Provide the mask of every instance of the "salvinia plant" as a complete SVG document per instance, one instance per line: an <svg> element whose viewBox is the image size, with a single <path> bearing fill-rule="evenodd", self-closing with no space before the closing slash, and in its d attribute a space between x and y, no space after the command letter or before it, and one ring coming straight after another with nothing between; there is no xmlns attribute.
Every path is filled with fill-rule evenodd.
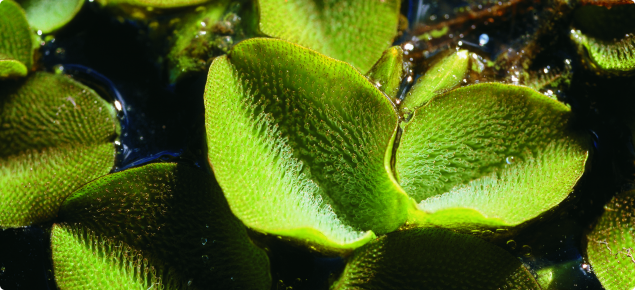
<svg viewBox="0 0 635 290"><path fill-rule="evenodd" d="M545 286L515 256L473 233L501 233L508 236L549 214L571 195L590 163L591 139L587 132L578 128L571 108L530 86L494 81L467 84L468 75L483 72L474 68L477 54L456 47L440 54L415 83L402 46L391 46L401 32L401 1L299 1L257 0L241 10L224 1L184 0L98 0L100 6L141 19L149 12L194 7L175 28L177 34L169 52L170 81L178 81L184 74L208 68L204 95L206 150L210 168L198 168L182 162L156 162L118 172L113 170L121 129L117 116L121 103L105 100L92 89L63 74L38 71L33 50L39 46L36 34L53 33L70 21L85 1L26 1L0 0L0 171L0 229L50 223L51 256L56 284L61 289L268 289L272 287L269 251L258 235L271 235L319 255L346 257L343 273L331 281L331 289L408 289L426 285L437 288L538 289ZM596 31L583 25L594 8L582 8L574 12L575 24L590 35L574 30L571 37L589 67L616 76L633 72L632 22L626 28L628 37L610 44L591 37ZM612 210L589 236L589 260L599 268L598 277L609 290L633 285L611 276L616 264L609 255L632 258L630 238L610 242L612 236L622 237L623 231L613 232L612 221L632 199L628 192L614 198ZM601 17L617 16L627 19L632 5L622 10L602 11ZM229 37L239 26L244 40L234 44ZM236 11L245 12L258 20L240 22ZM614 56L601 53L617 44Z"/></svg>

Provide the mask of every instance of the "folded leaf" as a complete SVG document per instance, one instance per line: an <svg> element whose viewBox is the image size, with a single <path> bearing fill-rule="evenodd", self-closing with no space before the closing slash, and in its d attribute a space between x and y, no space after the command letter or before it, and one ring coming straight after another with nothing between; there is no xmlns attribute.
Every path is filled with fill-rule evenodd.
<svg viewBox="0 0 635 290"><path fill-rule="evenodd" d="M463 87L434 98L426 105L415 111L414 116L405 126L397 154L395 168L402 187L418 204L419 210L427 214L421 216L419 211L410 214L419 215L419 223L428 223L460 228L464 225L509 226L517 225L538 216L563 201L571 191L584 171L589 149L588 137L570 128L571 113L569 108L529 88L493 83Z"/></svg>
<svg viewBox="0 0 635 290"><path fill-rule="evenodd" d="M331 289L496 289L541 289L533 277L517 258L500 248L473 236L455 233L447 230L427 228L428 229L413 229L395 232L379 238L358 249L348 263L343 273Z"/></svg>
<svg viewBox="0 0 635 290"><path fill-rule="evenodd" d="M394 102L404 74L403 51L399 46L395 46L383 52L382 56L366 75L368 79L383 92L387 94Z"/></svg>
<svg viewBox="0 0 635 290"><path fill-rule="evenodd" d="M193 289L269 289L271 282L267 255L249 240L245 227L232 215L222 192L209 173L184 165L155 163L105 176L84 186L67 199L61 209L59 219L61 223L54 227L51 244L56 283L63 289L149 289L161 289L182 289L188 286Z"/></svg>
<svg viewBox="0 0 635 290"><path fill-rule="evenodd" d="M585 6L578 8L574 14L574 28L571 33L571 39L579 46L581 51L588 55L591 61L591 65L602 70L618 72L626 72L635 70L635 33L635 5L632 4L628 5L617 5L609 8L600 6Z"/></svg>
<svg viewBox="0 0 635 290"><path fill-rule="evenodd" d="M161 8L173 8L189 6L202 4L211 0L97 0L102 6L111 5L126 5L146 7Z"/></svg>
<svg viewBox="0 0 635 290"><path fill-rule="evenodd" d="M0 78L6 77L25 76L32 66L33 56L33 49L31 29L30 28L24 12L20 6L12 0L3 0L0 4Z"/></svg>
<svg viewBox="0 0 635 290"><path fill-rule="evenodd" d="M370 231L385 233L397 229L406 219L406 208L414 205L394 181L388 171L393 138L397 125L397 117L389 100L372 84L351 66L289 42L272 39L250 39L235 46L228 56L217 58L210 68L205 95L206 124L209 161L234 213L248 226L262 232L296 238L325 251L347 251L364 243L374 236Z"/></svg>
<svg viewBox="0 0 635 290"><path fill-rule="evenodd" d="M18 83L3 83L0 87L0 228L25 226L46 221L55 217L63 200L79 187L92 180L108 173L114 165L115 149L113 142L118 134L119 126L114 107L99 96L91 89L65 76L46 73L37 73Z"/></svg>
<svg viewBox="0 0 635 290"><path fill-rule="evenodd" d="M83 0L23 0L19 2L26 12L26 16L31 27L44 33L50 33L60 28L72 20L77 13L79 12L85 1Z"/></svg>
<svg viewBox="0 0 635 290"><path fill-rule="evenodd" d="M343 1L337 0L320 1L310 0L291 0L287 1L271 0L259 0L260 16L260 28L262 32L270 36L290 41L315 50L328 56L350 63L365 74L381 56L383 51L391 45L397 33L401 1L391 0L380 1L348 0Z"/></svg>
<svg viewBox="0 0 635 290"><path fill-rule="evenodd" d="M467 50L461 50L441 59L425 72L425 73L412 88L403 102L401 107L403 111L410 112L422 106L435 96L439 95L459 85L467 71L469 62Z"/></svg>
<svg viewBox="0 0 635 290"><path fill-rule="evenodd" d="M635 288L635 261L633 250L635 246L635 191L629 191L623 192L614 197L608 204L604 206L605 211L599 219L592 230L587 236L587 252L588 260L601 283L606 290L631 289Z"/></svg>

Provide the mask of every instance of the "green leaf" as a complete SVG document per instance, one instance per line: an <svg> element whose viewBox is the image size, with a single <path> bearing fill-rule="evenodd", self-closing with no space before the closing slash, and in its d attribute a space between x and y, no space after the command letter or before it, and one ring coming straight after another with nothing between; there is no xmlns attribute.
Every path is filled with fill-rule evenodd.
<svg viewBox="0 0 635 290"><path fill-rule="evenodd" d="M461 50L441 59L430 68L426 72L417 82L412 88L403 102L401 107L403 111L410 112L424 105L434 97L450 90L459 85L467 71L469 62L467 50Z"/></svg>
<svg viewBox="0 0 635 290"><path fill-rule="evenodd" d="M541 289L533 277L517 258L500 248L473 236L455 233L447 230L428 228L426 229L412 229L391 233L373 241L358 249L349 261L343 273L331 289L337 290L352 289Z"/></svg>
<svg viewBox="0 0 635 290"><path fill-rule="evenodd" d="M635 286L635 261L633 250L635 246L635 229L633 225L635 224L635 191L627 191L616 195L608 204L604 206L605 211L599 219L594 227L587 236L587 252L588 260L592 267L596 275L606 290L627 289L633 289Z"/></svg>
<svg viewBox="0 0 635 290"><path fill-rule="evenodd" d="M114 165L115 153L114 139L118 136L119 127L114 107L104 100L91 89L65 76L46 73L36 73L25 80L14 83L5 81L0 86L0 228L26 226L47 221L55 217L63 200L75 190L84 184L109 172Z"/></svg>
<svg viewBox="0 0 635 290"><path fill-rule="evenodd" d="M369 80L390 98L394 102L404 74L403 63L403 50L398 46L394 46L384 52L382 56L366 75Z"/></svg>
<svg viewBox="0 0 635 290"><path fill-rule="evenodd" d="M579 7L574 14L574 24L575 28L571 32L571 38L579 47L581 52L589 57L591 66L601 70L616 72L627 72L635 70L635 33L635 5L617 5L610 8L590 5Z"/></svg>
<svg viewBox="0 0 635 290"><path fill-rule="evenodd" d="M202 4L212 0L96 0L103 6L127 5L134 6L146 7L159 8L174 8L183 7Z"/></svg>
<svg viewBox="0 0 635 290"><path fill-rule="evenodd" d="M326 1L300 0L277 1L273 0L259 0L260 16L260 28L262 32L270 36L290 41L315 50L328 56L350 63L365 74L381 56L383 51L389 48L397 34L400 6L401 1L394 0L376 1L354 0L332 0Z"/></svg>
<svg viewBox="0 0 635 290"><path fill-rule="evenodd" d="M26 12L26 16L30 25L37 30L41 30L43 34L50 33L60 28L72 20L77 13L79 12L85 1L83 0L23 0L19 2Z"/></svg>
<svg viewBox="0 0 635 290"><path fill-rule="evenodd" d="M351 66L289 42L272 39L249 39L235 46L228 56L217 58L210 67L205 95L206 124L209 161L234 213L248 226L258 231L300 239L322 251L349 251L373 238L373 231L380 234L393 231L406 220L406 208L414 206L393 179L388 170L394 135L397 128L397 116L389 100L363 76Z"/></svg>
<svg viewBox="0 0 635 290"><path fill-rule="evenodd" d="M63 289L147 289L155 284L153 289L184 289L187 285L194 289L270 289L269 260L264 251L256 247L249 239L245 227L232 214L222 192L209 173L188 166L171 163L156 163L105 176L84 186L67 199L60 210L59 223L53 229L51 245L56 283Z"/></svg>
<svg viewBox="0 0 635 290"><path fill-rule="evenodd" d="M0 3L0 78L9 77L20 77L25 76L32 66L33 56L33 52L32 33L24 12L20 6L12 0L5 0Z"/></svg>
<svg viewBox="0 0 635 290"><path fill-rule="evenodd" d="M571 191L584 171L589 149L588 136L571 129L571 113L569 108L527 87L491 83L462 87L435 98L416 111L411 121L406 123L397 153L395 168L402 187L418 204L419 212L410 213L421 223L453 227L480 225L489 227L500 226L514 226L536 217L563 201Z"/></svg>

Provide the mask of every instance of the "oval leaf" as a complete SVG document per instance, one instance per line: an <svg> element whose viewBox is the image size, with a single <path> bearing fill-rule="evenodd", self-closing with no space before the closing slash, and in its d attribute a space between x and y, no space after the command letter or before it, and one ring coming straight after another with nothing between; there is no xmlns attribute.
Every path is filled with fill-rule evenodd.
<svg viewBox="0 0 635 290"><path fill-rule="evenodd" d="M433 99L425 106L415 111L413 119L406 124L397 154L395 167L402 186L407 193L419 203L419 210L427 214L418 222L457 227L467 224L492 226L517 225L533 218L552 208L566 198L584 171L589 149L588 137L570 129L571 112L569 108L529 88L502 84L480 84L457 89Z"/></svg>
<svg viewBox="0 0 635 290"><path fill-rule="evenodd" d="M384 52L382 56L366 75L369 80L378 88L389 96L394 103L404 74L403 55L403 50L398 46L394 46Z"/></svg>
<svg viewBox="0 0 635 290"><path fill-rule="evenodd" d="M25 76L32 66L33 56L33 52L32 33L24 12L21 7L12 0L5 0L0 2L0 78L6 77Z"/></svg>
<svg viewBox="0 0 635 290"><path fill-rule="evenodd" d="M265 0L259 0L260 16L260 28L262 32L270 36L290 41L315 50L328 56L350 63L365 74L381 56L383 51L389 48L397 34L401 1L392 0L380 1L351 0L337 1L293 0L286 1Z"/></svg>
<svg viewBox="0 0 635 290"><path fill-rule="evenodd" d="M60 28L72 20L77 13L79 12L85 1L83 0L24 0L19 2L26 12L26 16L31 27L44 33L50 33Z"/></svg>
<svg viewBox="0 0 635 290"><path fill-rule="evenodd" d="M429 229L413 229L395 232L377 239L358 249L348 263L343 273L332 289L482 289L541 289L533 277L517 258L500 248L475 237L456 233L447 230L427 228Z"/></svg>
<svg viewBox="0 0 635 290"><path fill-rule="evenodd" d="M114 165L115 149L113 141L118 135L119 128L114 107L99 96L91 89L64 76L45 73L37 73L18 83L3 83L0 87L0 228L25 226L46 221L55 217L63 200L75 190L86 183L108 173Z"/></svg>
<svg viewBox="0 0 635 290"><path fill-rule="evenodd" d="M635 190L621 193L614 197L608 204L604 206L605 211L597 222L593 229L587 236L587 251L588 259L596 275L606 290L629 289L635 288L635 261L633 250L635 246Z"/></svg>
<svg viewBox="0 0 635 290"><path fill-rule="evenodd" d="M51 244L56 282L63 289L146 289L154 285L155 289L182 289L189 286L195 289L269 289L271 282L268 257L249 240L245 227L232 215L221 190L208 173L184 165L157 163L109 175L86 185L69 197L60 210L60 224L54 227Z"/></svg>
<svg viewBox="0 0 635 290"><path fill-rule="evenodd" d="M234 213L248 226L263 232L298 238L323 250L344 251L357 247L372 238L373 234L362 232L370 230L380 233L393 231L405 221L406 207L413 204L393 180L388 170L393 135L396 129L397 117L388 99L363 76L351 66L289 42L272 39L252 39L237 44L228 56L217 58L210 68L205 95L207 139L210 163Z"/></svg>
<svg viewBox="0 0 635 290"><path fill-rule="evenodd" d="M459 85L467 71L469 62L467 50L461 50L441 59L425 72L425 73L412 88L403 102L401 107L403 111L411 112L427 103L435 96L439 95Z"/></svg>
<svg viewBox="0 0 635 290"><path fill-rule="evenodd" d="M183 7L202 4L211 0L96 0L103 6L127 5L144 7L163 8L172 8Z"/></svg>

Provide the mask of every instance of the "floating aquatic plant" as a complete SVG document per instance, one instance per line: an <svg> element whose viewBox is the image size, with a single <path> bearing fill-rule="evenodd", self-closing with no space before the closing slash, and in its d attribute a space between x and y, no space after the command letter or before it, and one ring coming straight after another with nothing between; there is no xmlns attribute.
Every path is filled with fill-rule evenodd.
<svg viewBox="0 0 635 290"><path fill-rule="evenodd" d="M528 88L497 84L482 84L460 88L434 98L415 112L408 122L400 123L397 109L379 89L350 65L282 40L252 39L239 44L226 56L216 59L210 68L205 97L207 134L210 163L234 213L248 226L260 231L297 239L328 252L355 248L377 234L384 234L395 230L407 222L423 226L437 225L465 229L512 226L531 220L558 204L566 198L584 171L590 143L584 135L570 129L570 109ZM433 88L447 86L445 77L423 79ZM426 89L412 94L431 94Z"/></svg>
<svg viewBox="0 0 635 290"><path fill-rule="evenodd" d="M53 226L51 245L57 284L64 289L106 289L115 286L130 289L182 289L189 286L198 289L267 289L271 283L267 255L249 240L244 226L232 215L219 187L213 183L213 178L204 172L186 165L164 164L151 164L105 176L79 189L65 201L60 210L58 223Z"/></svg>
<svg viewBox="0 0 635 290"><path fill-rule="evenodd" d="M55 217L60 206L66 197L83 185L96 178L108 174L114 165L115 157L115 140L118 136L119 126L114 105L107 102L91 89L65 76L39 72L23 80L12 83L4 82L0 88L0 188L0 228L27 226L48 221Z"/></svg>
<svg viewBox="0 0 635 290"><path fill-rule="evenodd" d="M192 148L171 162L157 161L111 174L121 134L116 111L130 110L102 99L99 84L66 76L62 65L55 74L43 72L55 34L79 12L85 1L0 0L0 229L40 225L49 233L54 280L60 289L187 289L269 289L283 286L269 234L285 246L319 257L341 256L346 264L329 279L331 289L417 289L425 287L492 289L558 289L568 268L578 267L579 261L536 267L513 256L529 256L532 248L509 239L506 245L500 238L537 230L555 209L564 218L581 178L590 168L591 138L587 130L579 128L568 86L555 95L545 90L567 73L567 82L588 71L627 79L633 69L633 6L624 1L588 1L540 4L549 20L532 36L523 34L521 48L499 44L505 52L490 60L495 34L472 35L483 26L503 24L509 15L534 13L531 1L504 1L496 3L468 3L445 15L428 15L424 10L449 4L435 1L408 12L414 32L399 47L392 44L407 26L400 1L289 1L123 0L99 0L90 8L113 7L120 24L134 18L138 34L150 33L152 41L166 43L157 64L162 77L179 87L185 75L198 76L209 67L204 95L205 123L198 127L207 144ZM614 197L587 236L585 257L606 289L634 288L631 224L632 194L626 191ZM559 31L555 26L567 28L564 67L552 68L541 57L545 36ZM568 52L571 36L586 66L578 68ZM204 154L210 163L191 161Z"/></svg>

